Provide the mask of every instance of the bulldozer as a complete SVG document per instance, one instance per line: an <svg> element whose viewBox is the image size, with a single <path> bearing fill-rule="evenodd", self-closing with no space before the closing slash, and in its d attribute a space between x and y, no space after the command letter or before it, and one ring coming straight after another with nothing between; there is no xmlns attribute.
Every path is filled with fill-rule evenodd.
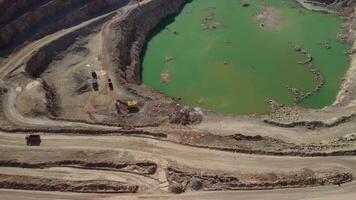
<svg viewBox="0 0 356 200"><path fill-rule="evenodd" d="M26 135L26 138L25 136L27 146L40 146L41 142L41 138L40 135L28 134L30 135Z"/></svg>

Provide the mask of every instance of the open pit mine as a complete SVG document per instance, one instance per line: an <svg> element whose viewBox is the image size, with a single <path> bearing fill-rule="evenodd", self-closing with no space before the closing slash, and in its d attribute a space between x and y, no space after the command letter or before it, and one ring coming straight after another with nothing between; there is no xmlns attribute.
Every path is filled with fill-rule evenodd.
<svg viewBox="0 0 356 200"><path fill-rule="evenodd" d="M356 199L356 0L40 0L0 0L0 200L50 199L55 200L133 200L137 199L158 200L283 200L333 200Z"/></svg>

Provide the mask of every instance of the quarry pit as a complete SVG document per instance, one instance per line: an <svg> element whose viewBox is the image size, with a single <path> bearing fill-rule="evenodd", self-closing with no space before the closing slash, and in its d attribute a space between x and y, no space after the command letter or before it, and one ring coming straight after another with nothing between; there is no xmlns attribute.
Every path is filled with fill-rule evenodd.
<svg viewBox="0 0 356 200"><path fill-rule="evenodd" d="M330 79L317 65L304 69L313 85L302 93L295 87L284 88L289 94L289 103L284 103L271 97L265 99L263 112L224 112L233 109L225 104L222 110L207 106L210 97L203 98L198 95L190 102L150 85L145 74L151 67L144 56L155 55L155 48L150 49L156 35L164 31L176 40L186 37L187 32L174 29L174 23L179 23L180 16L194 16L189 10L198 2L205 18L197 27L201 31L219 31L232 27L229 23L215 22L211 13L215 14L214 1L205 2L200 0L75 0L71 1L49 0L34 1L2 0L0 4L0 118L0 195L2 199L197 199L349 199L355 196L356 152L356 1L350 0L280 1L301 16L310 15L338 21L342 31L329 41L322 39L321 47L327 52L345 48L345 70L339 72L342 76L332 102L321 108L303 107L303 99L321 92ZM246 11L257 31L265 31L269 34L284 26L283 12L270 1L246 1L228 2L242 10L256 8L258 12ZM154 80L163 87L174 83L176 76L173 68L156 71ZM305 64L313 63L306 48L290 42L291 52ZM179 62L179 57L157 50L166 56L158 56L160 64L165 66ZM42 138L39 146L26 146L26 135L38 135ZM235 61L219 58L219 71L229 70ZM226 41L220 45L231 47L235 42ZM186 91L191 88L189 84L181 83Z"/></svg>

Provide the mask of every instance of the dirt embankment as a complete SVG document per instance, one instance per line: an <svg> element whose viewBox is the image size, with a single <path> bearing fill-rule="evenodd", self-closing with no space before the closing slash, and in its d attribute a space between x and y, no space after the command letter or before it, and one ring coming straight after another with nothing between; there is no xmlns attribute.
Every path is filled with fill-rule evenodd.
<svg viewBox="0 0 356 200"><path fill-rule="evenodd" d="M170 186L170 191L176 193L180 193L191 190L217 191L222 190L253 190L287 188L294 188L307 187L331 185L338 185L352 181L353 177L351 173L347 172L331 170L318 171L314 171L310 169L303 169L297 172L291 172L287 174L278 174L274 173L262 174L249 174L238 176L213 172L201 171L194 169L173 167L171 165L167 170L167 175Z"/></svg>
<svg viewBox="0 0 356 200"><path fill-rule="evenodd" d="M114 171L116 170L118 171L129 172L146 175L154 174L156 170L157 166L155 163L150 162L124 163L117 163L108 161L106 162L102 162L75 160L65 160L50 162L31 163L29 162L19 162L11 160L0 160L0 167L10 167L33 168L38 168L61 167L76 167L86 169L102 169Z"/></svg>
<svg viewBox="0 0 356 200"><path fill-rule="evenodd" d="M77 37L84 36L94 32L98 32L100 30L101 24L111 18L113 14L93 22L87 26L86 26L75 31L65 35L42 47L37 51L26 61L25 66L25 70L28 75L35 78L40 76L43 71L47 68L50 62L55 59L59 52L61 52L68 48L70 45L74 43Z"/></svg>
<svg viewBox="0 0 356 200"><path fill-rule="evenodd" d="M4 99L7 97L5 97L8 91L8 89L4 87L0 87L0 92L1 90L0 95L0 125L1 125L0 127L7 129L12 127L13 125L8 119L3 111L4 109Z"/></svg>
<svg viewBox="0 0 356 200"><path fill-rule="evenodd" d="M356 136L352 134L330 141L323 141L323 143L293 144L295 143L286 142L282 140L269 137L257 135L253 136L248 136L240 134L236 134L227 136L221 136L203 132L180 132L179 134L173 135L169 135L168 139L177 143L197 147L208 148L218 150L239 153L255 154L266 155L287 156L315 157L326 156L351 156L356 155L356 150L353 143L356 141Z"/></svg>
<svg viewBox="0 0 356 200"><path fill-rule="evenodd" d="M76 192L85 193L136 193L138 190L138 186L114 181L100 180L91 180L79 181L56 179L50 179L40 178L28 176L12 175L8 175L0 174L0 188L7 189L33 190L46 191Z"/></svg>
<svg viewBox="0 0 356 200"><path fill-rule="evenodd" d="M302 121L284 122L280 122L273 120L268 119L262 120L266 123L276 126L286 128L291 128L300 126L303 127L307 127L307 128L312 130L318 128L328 128L337 126L344 123L348 122L352 120L356 117L356 113L353 113L353 114L346 116L342 116L338 118L331 122L319 121L312 121L314 120L306 121Z"/></svg>
<svg viewBox="0 0 356 200"><path fill-rule="evenodd" d="M151 175L155 173L157 169L157 164L153 162L144 160L136 160L129 155L111 151L79 151L75 150L57 151L53 150L43 151L28 150L26 154L20 153L10 153L17 150L10 149L1 149L0 162L0 167L10 167L33 168L65 167L74 167L88 169L102 169L114 171L119 171L138 174L141 175Z"/></svg>

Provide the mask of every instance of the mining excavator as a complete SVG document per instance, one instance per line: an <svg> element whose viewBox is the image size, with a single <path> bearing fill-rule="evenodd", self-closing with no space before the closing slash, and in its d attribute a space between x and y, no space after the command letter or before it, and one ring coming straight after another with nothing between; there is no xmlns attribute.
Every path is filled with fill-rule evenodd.
<svg viewBox="0 0 356 200"><path fill-rule="evenodd" d="M129 109L133 109L137 108L137 106L138 102L134 100L131 100L127 101L128 110Z"/></svg>
<svg viewBox="0 0 356 200"><path fill-rule="evenodd" d="M118 100L117 100L116 104L116 108L118 113L122 113L123 110L124 112L128 113L135 113L139 111L138 101L134 100L129 100L125 102Z"/></svg>
<svg viewBox="0 0 356 200"><path fill-rule="evenodd" d="M138 101L134 100L131 100L127 101L127 108L130 113L137 112L138 112L139 108L138 105Z"/></svg>
<svg viewBox="0 0 356 200"><path fill-rule="evenodd" d="M25 136L27 146L40 146L41 142L41 138L40 135L28 134L30 135L26 135L26 138Z"/></svg>

